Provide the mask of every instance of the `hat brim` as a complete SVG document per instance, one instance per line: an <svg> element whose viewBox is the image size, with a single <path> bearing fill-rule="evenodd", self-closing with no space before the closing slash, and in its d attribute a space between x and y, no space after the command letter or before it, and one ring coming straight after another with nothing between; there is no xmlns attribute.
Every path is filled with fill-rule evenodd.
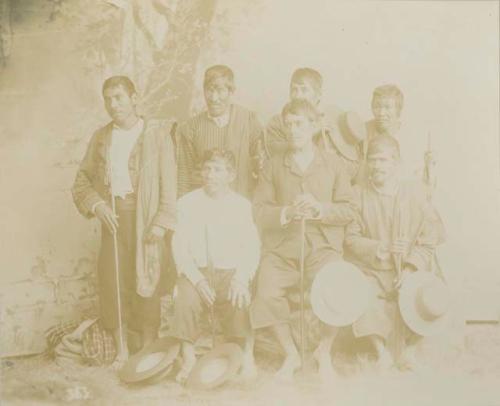
<svg viewBox="0 0 500 406"><path fill-rule="evenodd" d="M358 150L356 145L349 144L344 140L344 136L340 134L339 128L329 128L329 133L336 148L341 155L346 158L352 161L356 161L359 159L359 155Z"/></svg>
<svg viewBox="0 0 500 406"><path fill-rule="evenodd" d="M346 158L352 161L356 161L360 159L358 146L360 142L366 139L366 125L356 112L348 111L350 112L345 112L340 115L337 121L337 125L330 129L332 140L340 153L342 155Z"/></svg>
<svg viewBox="0 0 500 406"><path fill-rule="evenodd" d="M169 373L178 354L180 349L180 343L175 339L171 337L164 337L158 339L137 353L132 356L118 373L120 379L126 383L152 383L156 382L159 375L162 377ZM161 353L157 359L153 359L152 365L143 365L147 361L147 357L157 353Z"/></svg>
<svg viewBox="0 0 500 406"><path fill-rule="evenodd" d="M201 390L211 389L221 385L236 375L241 367L242 361L242 350L237 344L231 343L226 343L218 346L198 360L189 375L186 381L186 387L190 389ZM210 379L206 379L205 375L206 371L222 361L226 364L223 371Z"/></svg>
<svg viewBox="0 0 500 406"><path fill-rule="evenodd" d="M311 306L314 313L321 321L329 325L337 327L342 327L352 324L366 312L373 298L373 292L364 274L353 264L343 261L335 261L327 264L318 272L313 282L311 289Z"/></svg>
<svg viewBox="0 0 500 406"><path fill-rule="evenodd" d="M426 271L417 271L408 275L400 289L398 299L401 316L406 325L414 332L422 336L431 336L440 334L450 323L451 312L449 310L443 315L432 320L426 320L419 314L415 298L420 287L429 282L442 282L438 277L431 273Z"/></svg>

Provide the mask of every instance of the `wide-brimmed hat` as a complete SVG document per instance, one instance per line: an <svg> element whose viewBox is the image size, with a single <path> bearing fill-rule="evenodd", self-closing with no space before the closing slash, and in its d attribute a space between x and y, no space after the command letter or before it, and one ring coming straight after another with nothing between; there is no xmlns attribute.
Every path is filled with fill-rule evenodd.
<svg viewBox="0 0 500 406"><path fill-rule="evenodd" d="M336 261L329 263L322 267L315 277L311 289L311 305L314 313L320 320L329 325L338 327L350 325L365 313L370 304L373 299L373 294L365 275L353 264L343 261Z"/></svg>
<svg viewBox="0 0 500 406"><path fill-rule="evenodd" d="M357 113L350 111L352 112L345 112L339 115L337 122L337 128L331 128L331 134L332 140L340 153L346 158L353 161L359 160L359 146L360 142L366 139L366 128L365 124L361 118Z"/></svg>
<svg viewBox="0 0 500 406"><path fill-rule="evenodd" d="M176 358L180 349L180 345L179 341L171 337L164 337L156 340L131 357L118 373L121 380L127 383L144 383L149 384L157 382L160 377L165 377L173 367Z"/></svg>
<svg viewBox="0 0 500 406"><path fill-rule="evenodd" d="M452 298L451 291L444 281L432 273L425 271L417 271L408 275L405 279L399 291L399 304L401 316L406 324L411 330L420 335L427 336L438 334L447 326L450 321L451 313L450 311Z"/></svg>
<svg viewBox="0 0 500 406"><path fill-rule="evenodd" d="M186 381L186 387L190 389L202 390L206 389L210 389L221 385L236 375L241 367L243 354L241 348L237 344L231 343L226 343L216 347L199 359L191 371Z"/></svg>

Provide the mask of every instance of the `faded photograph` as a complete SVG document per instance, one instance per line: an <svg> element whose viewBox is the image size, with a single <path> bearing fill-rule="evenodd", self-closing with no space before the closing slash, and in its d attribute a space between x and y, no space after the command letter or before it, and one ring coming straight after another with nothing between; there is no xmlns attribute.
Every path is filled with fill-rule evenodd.
<svg viewBox="0 0 500 406"><path fill-rule="evenodd" d="M500 175L499 2L467 1L133 0L0 0L0 132L2 237L0 247L0 400L5 405L343 405L433 405L500 406Z"/></svg>

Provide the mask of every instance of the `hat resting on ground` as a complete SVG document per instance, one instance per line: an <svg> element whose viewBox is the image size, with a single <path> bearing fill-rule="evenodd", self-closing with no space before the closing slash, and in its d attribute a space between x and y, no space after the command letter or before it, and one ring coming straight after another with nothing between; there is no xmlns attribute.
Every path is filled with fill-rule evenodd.
<svg viewBox="0 0 500 406"><path fill-rule="evenodd" d="M203 390L214 388L221 385L235 376L238 372L242 364L243 352L239 345L232 343L227 343L219 345L199 359L191 371L186 381L186 387L190 389Z"/></svg>
<svg viewBox="0 0 500 406"><path fill-rule="evenodd" d="M118 373L121 380L127 383L144 383L149 384L157 382L161 378L165 377L172 369L176 358L180 349L180 343L175 339L171 337L163 337L158 339L131 357Z"/></svg>

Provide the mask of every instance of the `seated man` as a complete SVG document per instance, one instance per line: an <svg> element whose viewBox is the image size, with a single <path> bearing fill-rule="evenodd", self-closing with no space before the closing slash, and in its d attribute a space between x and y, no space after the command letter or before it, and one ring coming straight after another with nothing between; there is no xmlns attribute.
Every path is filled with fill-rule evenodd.
<svg viewBox="0 0 500 406"><path fill-rule="evenodd" d="M202 166L202 175L204 186L185 195L178 202L178 227L174 235L172 243L173 254L180 276L177 282L177 294L174 299L173 336L182 341L183 365L177 377L178 382L184 382L195 363L194 343L201 334L201 317L210 309L211 316L221 322L225 335L245 342L243 372L248 375L254 372L253 353L253 337L249 322L247 308L250 303L249 284L257 268L260 255L260 243L256 227L253 222L251 204L243 197L229 188L236 175L235 159L232 152L214 149L206 152Z"/></svg>
<svg viewBox="0 0 500 406"><path fill-rule="evenodd" d="M275 156L268 162L259 179L254 199L254 213L263 238L263 254L257 276L256 295L250 308L250 316L253 329L270 327L287 355L278 375L289 380L302 363L291 334L289 298L288 294L292 288L297 287L300 281L301 221L307 218L305 234L305 278L309 287L316 272L326 263L341 259L345 225L351 220L354 213L350 203L352 196L350 181L337 157L313 145L313 137L318 129L320 117L314 105L305 100L294 100L285 106L282 113L288 132L289 151ZM315 353L322 376L332 376L333 372L330 355L331 345L338 330L323 325L322 339Z"/></svg>
<svg viewBox="0 0 500 406"><path fill-rule="evenodd" d="M377 298L371 309L353 324L353 332L356 337L369 336L377 352L379 367L384 368L392 366L398 354L398 347L404 346L405 336L409 341L413 341L409 331L402 323L396 300L397 290L408 273L418 270L429 270L434 259L435 246L443 240L444 232L442 222L428 200L425 185L421 182L401 182L398 174L399 156L399 145L395 138L386 134L373 137L368 146L367 153L368 183L355 186L356 201L359 212L356 220L348 225L345 238L346 258L363 270L373 285ZM413 352L410 346L399 361L413 361L406 356ZM393 343L392 356L386 347L388 341Z"/></svg>

